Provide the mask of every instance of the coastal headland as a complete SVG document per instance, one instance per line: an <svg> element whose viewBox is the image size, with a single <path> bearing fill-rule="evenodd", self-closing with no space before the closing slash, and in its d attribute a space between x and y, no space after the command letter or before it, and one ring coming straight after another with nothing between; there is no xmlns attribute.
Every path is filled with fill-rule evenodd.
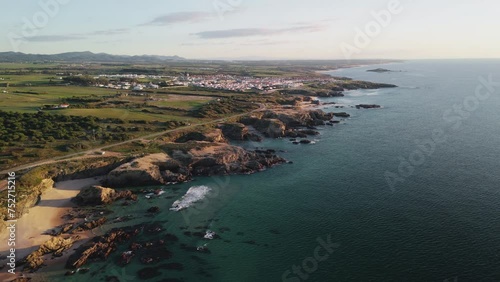
<svg viewBox="0 0 500 282"><path fill-rule="evenodd" d="M161 195L163 190L181 183L192 181L195 177L255 173L279 165L292 164L272 148L246 149L235 144L246 141L259 142L266 138L281 138L297 144L310 144L315 136L319 135L318 127L333 127L350 115L341 111L327 113L320 109L322 104L317 97L342 97L348 90L396 87L395 85L356 81L346 78L317 76L287 81L295 86L283 87L284 77L280 77L280 87L267 86L258 93L236 93L232 90L220 88L195 80L199 87L219 89L219 98L210 95L215 92L203 93L203 99L210 98L194 109L184 111L182 115L190 115L192 120L141 122L137 120L127 120L122 123L116 118L87 119L80 127L92 128L92 124L108 124L109 133L94 129L90 134L85 135L86 141L65 146L63 151L35 166L28 163L33 159L22 154L14 167L4 162L2 169L16 171L16 228L20 231L16 243L16 275L34 276L53 264L66 269L67 276L86 270L89 263L96 260L105 260L121 245L139 240L136 235L145 230L152 233L161 231L146 224L132 225L109 229L103 234L97 235L93 230L117 222L127 222L126 218L114 218L107 205L133 205L138 196L156 197ZM14 119L31 118L30 114L71 125L72 117L42 111L37 113L26 113L19 116L15 113L0 112ZM78 99L81 108L86 107L97 109L110 109L106 105L117 105L112 98L97 101L86 97ZM150 263L157 262L170 255L162 246L166 241L176 239L168 236L160 241L152 241L145 244L158 246L158 251L146 259ZM136 254L144 258L144 244L132 245L123 255L123 265L128 264ZM373 109L380 105L338 105L334 108ZM160 91L153 91L137 97L152 101L161 95ZM229 83L227 78L220 78L209 78L220 84L224 82L226 87L235 87L236 79ZM10 218L4 217L0 224L3 230L7 230ZM2 197L1 214L8 215L8 208ZM9 249L1 248L2 259L8 260ZM193 97L201 93L176 93L172 95ZM136 275L145 280L149 274L147 269ZM103 140L98 144L93 140L97 137L109 136L110 140ZM156 107L160 111L178 111L179 109ZM47 146L44 153L62 147ZM156 190L143 189L147 186L164 187ZM146 211L152 214L158 211L158 206ZM0 234L5 240L10 235L5 232ZM132 135L111 135L122 132ZM254 83L249 77L245 83ZM15 278L7 274L6 279Z"/></svg>

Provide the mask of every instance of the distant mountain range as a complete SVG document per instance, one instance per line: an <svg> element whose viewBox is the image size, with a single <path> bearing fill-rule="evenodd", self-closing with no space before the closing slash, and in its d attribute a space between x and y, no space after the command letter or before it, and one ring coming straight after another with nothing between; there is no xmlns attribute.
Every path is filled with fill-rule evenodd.
<svg viewBox="0 0 500 282"><path fill-rule="evenodd" d="M100 62L109 63L113 62L120 63L138 63L143 62L154 63L172 61L182 61L187 59L177 56L166 56L146 55L136 56L114 55L103 53L94 53L86 51L88 52L71 52L51 55L39 54L28 54L17 52L0 52L0 62L12 62L16 63L21 62L69 62L73 63L92 62Z"/></svg>

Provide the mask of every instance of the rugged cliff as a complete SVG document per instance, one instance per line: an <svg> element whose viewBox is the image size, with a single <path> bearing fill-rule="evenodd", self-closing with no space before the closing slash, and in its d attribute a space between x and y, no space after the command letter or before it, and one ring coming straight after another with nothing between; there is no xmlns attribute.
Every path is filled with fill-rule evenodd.
<svg viewBox="0 0 500 282"><path fill-rule="evenodd" d="M121 158L97 158L85 160L71 161L41 166L31 169L23 174L19 173L16 182L16 197L15 218L20 218L31 208L36 205L44 193L48 190L53 188L54 180L60 181L64 180L91 177L97 175L103 175L115 168L126 160ZM7 201L7 191L0 192L0 213L2 216L0 219L0 233L7 231L5 221L13 218L8 218Z"/></svg>
<svg viewBox="0 0 500 282"><path fill-rule="evenodd" d="M165 183L161 174L161 166L166 163L171 159L166 153L158 153L135 159L129 162L123 164L110 172L107 176L107 185L113 187L142 186L147 186L160 185Z"/></svg>
<svg viewBox="0 0 500 282"><path fill-rule="evenodd" d="M54 182L52 179L39 179L36 184L32 184L24 183L20 181L17 182L16 191L16 197L15 218L11 218L7 208L7 196L3 197L0 201L0 213L2 217L0 221L0 230L5 233L6 229L6 225L5 221L13 219L17 219L21 217L31 208L36 205L40 198L43 193L48 190L53 188Z"/></svg>
<svg viewBox="0 0 500 282"><path fill-rule="evenodd" d="M274 110L256 114L250 117L245 117L240 120L241 123L247 126L252 126L267 137L275 138L284 137L303 137L309 135L315 135L318 133L309 128L316 126L323 125L334 118L334 113L326 113L321 110L291 110L283 109L281 110Z"/></svg>
<svg viewBox="0 0 500 282"><path fill-rule="evenodd" d="M125 187L159 185L168 183L183 182L188 181L194 176L203 176L237 174L247 174L256 172L271 166L285 162L284 159L268 152L261 152L249 151L239 147L221 143L213 143L200 141L196 142L189 142L191 149L179 150L173 150L169 154L161 153L138 158L122 165L109 173L107 177L106 185L112 187Z"/></svg>
<svg viewBox="0 0 500 282"><path fill-rule="evenodd" d="M77 196L72 200L79 205L103 205L110 204L117 200L121 199L132 200L136 200L137 196L130 191L126 190L117 191L113 189L100 186L92 186L81 190Z"/></svg>

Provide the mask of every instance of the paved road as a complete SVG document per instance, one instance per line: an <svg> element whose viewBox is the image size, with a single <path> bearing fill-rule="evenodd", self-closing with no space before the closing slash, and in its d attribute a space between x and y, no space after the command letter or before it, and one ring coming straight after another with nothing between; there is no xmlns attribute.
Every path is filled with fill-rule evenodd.
<svg viewBox="0 0 500 282"><path fill-rule="evenodd" d="M5 174L9 172L15 172L39 166L41 165L53 163L69 159L75 157L81 157L82 154L91 154L97 151L102 151L112 147L124 145L132 142L139 141L145 139L149 139L161 136L165 134L197 127L200 126L223 122L229 119L235 118L247 115L256 112L262 111L267 109L265 105L259 103L259 109L254 110L249 112L235 115L228 117L215 120L207 122L196 124L191 125L178 128L155 133L121 142L107 145L89 150L66 155L43 160L26 165L16 167L6 170L0 171L0 175Z"/></svg>

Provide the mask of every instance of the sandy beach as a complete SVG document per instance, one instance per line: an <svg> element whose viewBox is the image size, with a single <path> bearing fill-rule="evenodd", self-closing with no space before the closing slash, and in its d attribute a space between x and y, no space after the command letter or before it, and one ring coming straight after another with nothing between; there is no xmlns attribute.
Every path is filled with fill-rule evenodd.
<svg viewBox="0 0 500 282"><path fill-rule="evenodd" d="M40 203L36 206L30 209L28 213L18 220L16 227L16 257L19 259L23 258L38 248L43 243L52 237L49 235L42 235L47 231L49 231L65 222L62 218L66 211L74 206L70 199L77 195L82 188L92 185L98 184L103 177L94 177L85 179L57 182L54 187L42 195ZM3 256L9 248L6 243L1 245L0 252ZM1 242L7 242L8 234L6 231L0 238ZM0 281L8 277L13 278L12 276L3 277L6 273L2 271L0 275Z"/></svg>

